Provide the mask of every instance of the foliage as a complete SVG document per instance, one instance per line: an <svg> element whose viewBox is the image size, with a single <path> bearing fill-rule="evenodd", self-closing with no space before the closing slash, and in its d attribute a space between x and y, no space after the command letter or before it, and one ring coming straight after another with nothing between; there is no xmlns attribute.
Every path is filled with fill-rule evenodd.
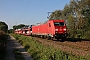
<svg viewBox="0 0 90 60"><path fill-rule="evenodd" d="M89 30L85 32L84 37L86 39L90 40L90 28Z"/></svg>
<svg viewBox="0 0 90 60"><path fill-rule="evenodd" d="M76 29L75 26L76 28L75 24L75 20L73 16L71 15L69 16L68 17L68 24L67 22L68 26L68 32L70 35L70 37L74 37L76 33Z"/></svg>
<svg viewBox="0 0 90 60"><path fill-rule="evenodd" d="M8 33L14 33L14 29L10 29L9 28Z"/></svg>
<svg viewBox="0 0 90 60"><path fill-rule="evenodd" d="M17 36L18 35L12 34L14 37L18 37L19 38L18 41L21 41L22 40L23 43L22 44L31 55L34 58L34 60L86 60L89 59L89 57L86 58L81 56L76 56L72 54L68 54L68 53L64 52L59 49L56 49L49 45L44 45L38 41L39 41L35 40L32 37L28 36L19 35ZM19 36L19 37L18 36Z"/></svg>
<svg viewBox="0 0 90 60"><path fill-rule="evenodd" d="M25 25L24 24L20 24L18 25L14 25L13 28L14 30L19 29L23 27L25 27Z"/></svg>
<svg viewBox="0 0 90 60"><path fill-rule="evenodd" d="M55 19L53 20L58 19L62 19L62 18L61 14L62 16L62 11L60 10L56 10L53 12L52 13L49 17L49 20L52 20Z"/></svg>
<svg viewBox="0 0 90 60"><path fill-rule="evenodd" d="M0 30L1 30L5 32L9 31L8 30L8 26L5 22L1 22L0 20Z"/></svg>
<svg viewBox="0 0 90 60"><path fill-rule="evenodd" d="M7 37L6 33L4 31L0 30L0 59L3 60L4 60L6 52L6 49Z"/></svg>
<svg viewBox="0 0 90 60"><path fill-rule="evenodd" d="M7 37L8 37L5 32L0 30L0 51L4 51L6 47Z"/></svg>

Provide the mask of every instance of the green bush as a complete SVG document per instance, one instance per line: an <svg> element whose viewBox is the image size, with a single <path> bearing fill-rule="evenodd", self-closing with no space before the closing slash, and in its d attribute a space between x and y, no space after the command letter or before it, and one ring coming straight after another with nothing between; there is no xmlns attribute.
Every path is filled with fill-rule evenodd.
<svg viewBox="0 0 90 60"><path fill-rule="evenodd" d="M81 38L81 34L76 34L75 38Z"/></svg>
<svg viewBox="0 0 90 60"><path fill-rule="evenodd" d="M0 20L0 30L4 31L6 34L8 30L8 26L5 22L1 22Z"/></svg>
<svg viewBox="0 0 90 60"><path fill-rule="evenodd" d="M0 50L6 48L7 36L4 31L1 31L0 29Z"/></svg>
<svg viewBox="0 0 90 60"><path fill-rule="evenodd" d="M86 31L86 33L84 35L84 39L86 39L90 40L90 31Z"/></svg>
<svg viewBox="0 0 90 60"><path fill-rule="evenodd" d="M1 31L0 29L0 59L3 60L4 60L6 53L6 46L7 40L7 36L4 31Z"/></svg>

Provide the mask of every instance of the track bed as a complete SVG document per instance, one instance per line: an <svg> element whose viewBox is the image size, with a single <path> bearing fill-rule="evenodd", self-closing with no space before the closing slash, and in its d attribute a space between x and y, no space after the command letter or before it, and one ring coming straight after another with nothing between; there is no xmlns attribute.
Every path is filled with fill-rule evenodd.
<svg viewBox="0 0 90 60"><path fill-rule="evenodd" d="M82 40L81 43L78 39L78 41L72 41L68 39L67 39L63 42L61 42L58 40L59 41L55 40L51 40L43 39L35 37L33 37L34 39L41 43L45 45L49 45L55 47L57 49L59 49L65 52L70 53L76 55L83 56L90 55L90 41L86 41Z"/></svg>

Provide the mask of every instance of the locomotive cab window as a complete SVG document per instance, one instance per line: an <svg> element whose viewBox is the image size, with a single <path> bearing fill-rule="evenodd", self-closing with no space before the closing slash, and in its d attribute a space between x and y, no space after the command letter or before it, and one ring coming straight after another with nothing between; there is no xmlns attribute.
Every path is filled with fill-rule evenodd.
<svg viewBox="0 0 90 60"><path fill-rule="evenodd" d="M54 22L54 26L64 26L64 22Z"/></svg>

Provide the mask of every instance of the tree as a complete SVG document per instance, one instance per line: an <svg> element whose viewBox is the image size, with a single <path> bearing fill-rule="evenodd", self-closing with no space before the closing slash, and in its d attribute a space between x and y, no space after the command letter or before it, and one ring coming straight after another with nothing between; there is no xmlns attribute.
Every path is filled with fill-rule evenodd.
<svg viewBox="0 0 90 60"><path fill-rule="evenodd" d="M75 22L75 18L71 15L69 15L68 18L68 25L67 23L68 27L68 32L71 38L75 37L76 33L76 29Z"/></svg>
<svg viewBox="0 0 90 60"><path fill-rule="evenodd" d="M14 29L10 29L9 28L8 33L14 33Z"/></svg>
<svg viewBox="0 0 90 60"><path fill-rule="evenodd" d="M68 25L69 30L70 30L69 33L70 33L70 36L74 36L75 34L74 33L76 33L76 34L81 34L83 36L85 35L86 31L90 30L89 27L90 27L90 17L89 17L90 16L90 4L89 4L90 0L82 0L80 1L80 0L74 0L70 2L70 4L69 5L67 5L64 7L63 13L66 20L67 20L68 23L67 25ZM70 27L72 27L73 29L72 30L70 30ZM73 28L73 26L75 26L75 28ZM72 32L74 35L71 34ZM72 20L74 20L73 22ZM70 24L72 25L70 26ZM76 30L76 31L73 31ZM72 17L74 17L72 18ZM73 29L75 29L73 30ZM73 32L75 32L73 33ZM68 17L69 16L69 17ZM73 19L74 18L74 19Z"/></svg>
<svg viewBox="0 0 90 60"><path fill-rule="evenodd" d="M56 10L53 12L52 13L49 17L49 20L52 20L55 19L53 20L62 19L62 11L60 10Z"/></svg>
<svg viewBox="0 0 90 60"><path fill-rule="evenodd" d="M4 22L0 22L0 30L4 31L5 32L9 31L8 30L8 25Z"/></svg>
<svg viewBox="0 0 90 60"><path fill-rule="evenodd" d="M16 26L15 24L13 27L14 30L19 29L25 27L25 25L24 24L20 24Z"/></svg>
<svg viewBox="0 0 90 60"><path fill-rule="evenodd" d="M70 11L69 5L66 4L63 10L63 18L66 19L67 19L68 15L70 15L71 9Z"/></svg>

